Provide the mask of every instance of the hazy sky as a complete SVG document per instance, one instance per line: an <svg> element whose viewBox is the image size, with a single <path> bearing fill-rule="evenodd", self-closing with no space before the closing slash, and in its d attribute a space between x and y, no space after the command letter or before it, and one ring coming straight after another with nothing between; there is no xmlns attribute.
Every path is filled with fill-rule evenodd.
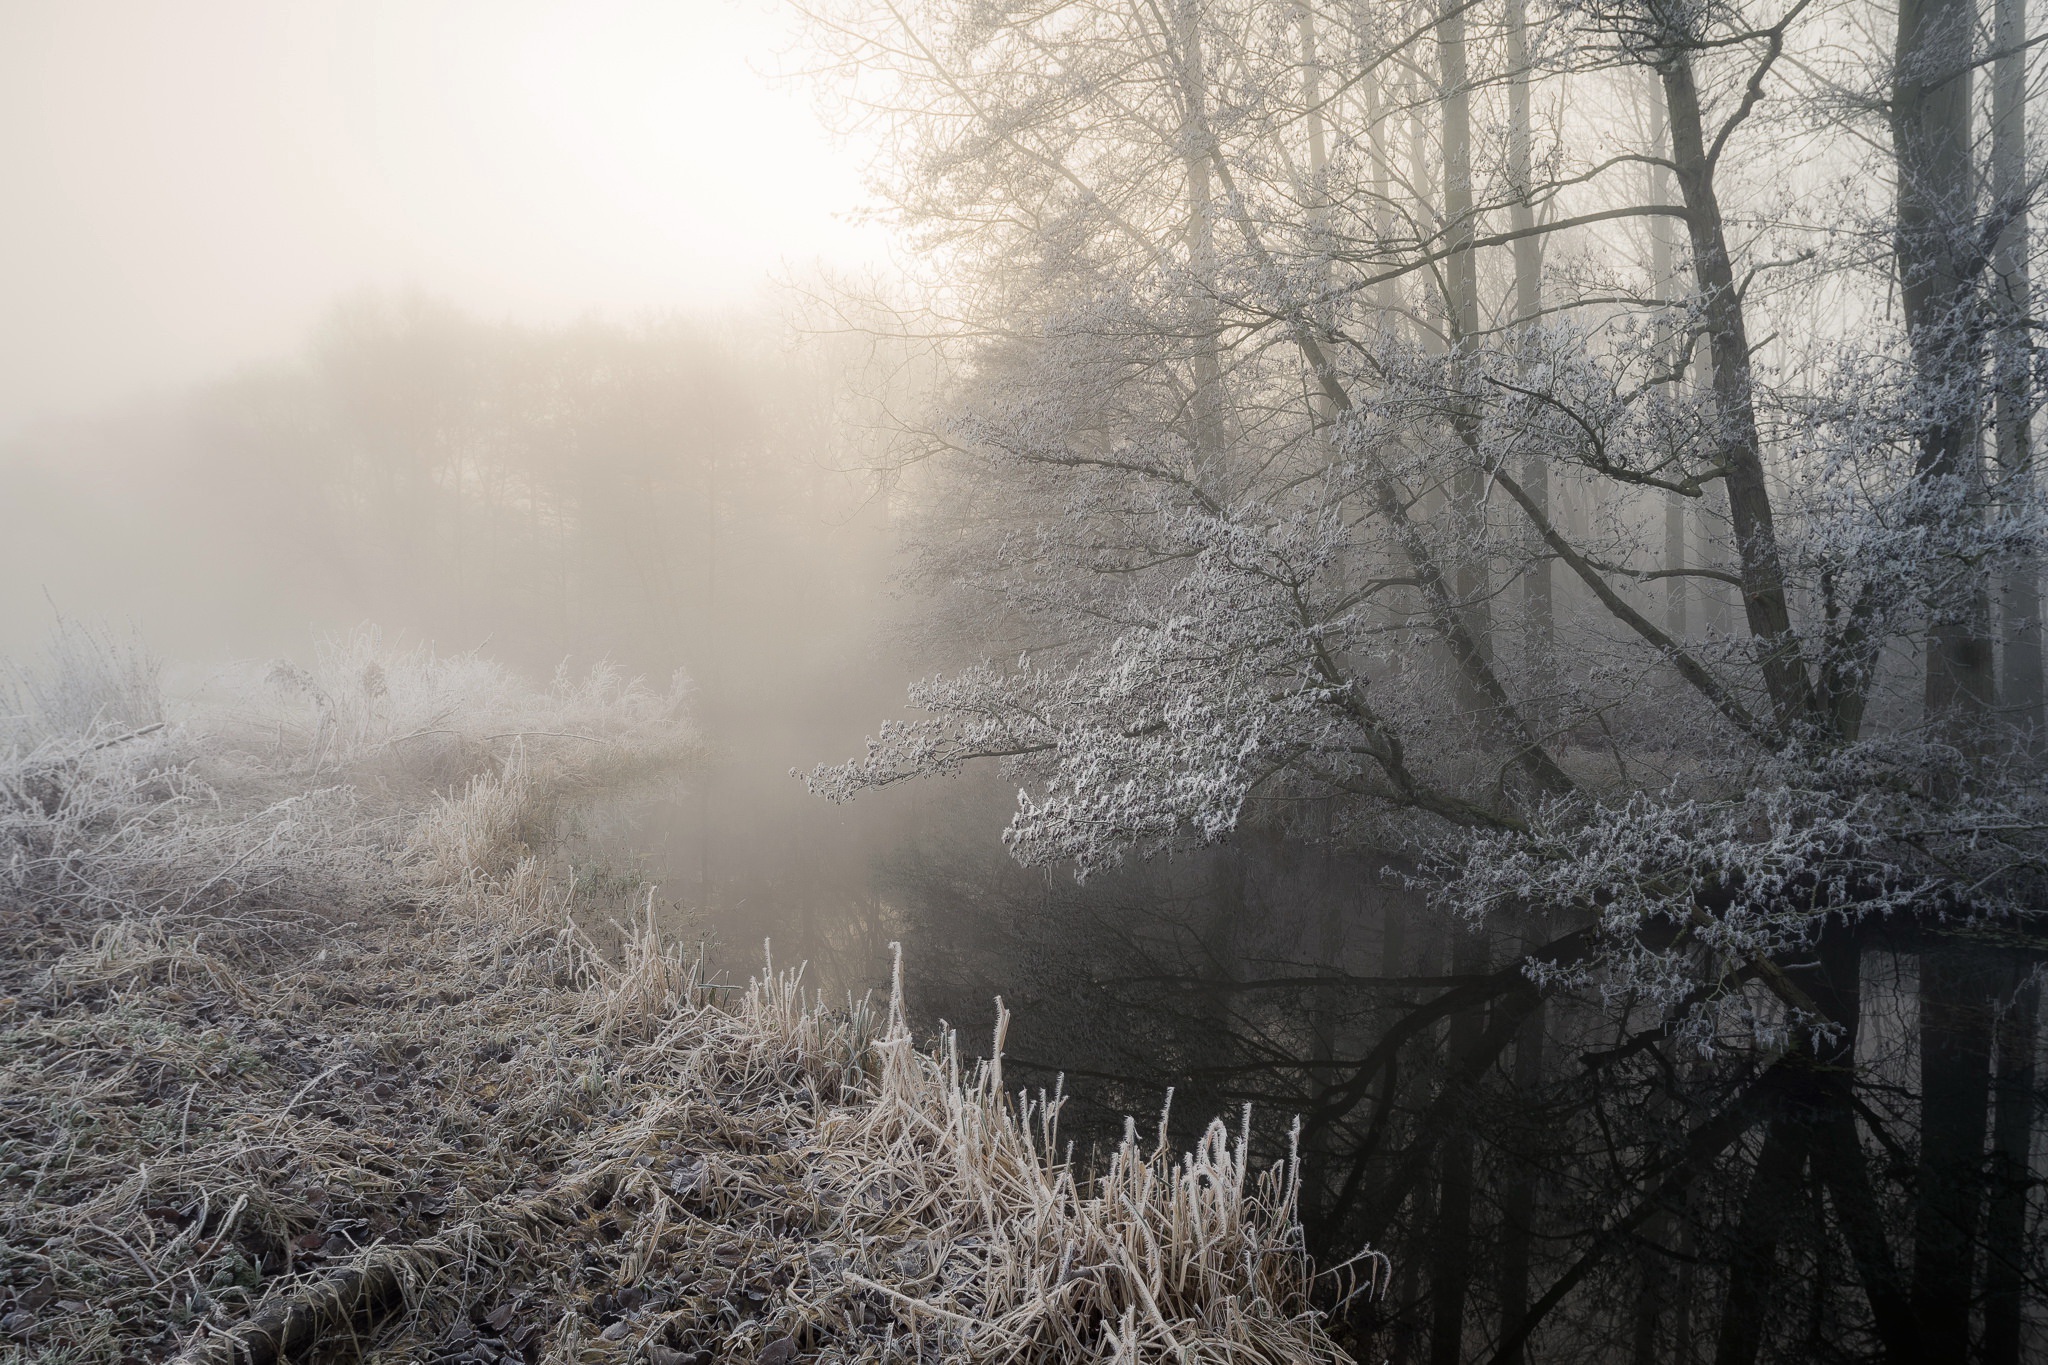
<svg viewBox="0 0 2048 1365"><path fill-rule="evenodd" d="M366 287L419 288L489 314L541 319L600 311L613 316L746 301L783 265L877 259L878 236L845 220L861 200L855 156L833 146L815 122L807 93L762 77L781 64L787 22L769 0L0 0L0 433L36 418L199 378L292 347L337 295Z"/></svg>

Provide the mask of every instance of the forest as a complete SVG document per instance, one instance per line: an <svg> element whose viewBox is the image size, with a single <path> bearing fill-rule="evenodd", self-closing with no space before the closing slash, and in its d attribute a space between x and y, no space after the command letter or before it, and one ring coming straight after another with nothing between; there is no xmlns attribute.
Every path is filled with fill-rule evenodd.
<svg viewBox="0 0 2048 1365"><path fill-rule="evenodd" d="M981 659L929 676L858 757L809 776L831 798L994 762L1020 790L1003 839L1016 861L1103 879L1101 946L1082 950L1022 905L972 917L1095 973L1209 1096L1301 1113L1312 1237L1388 1251L1391 1359L2022 1360L2040 1351L2036 1040L2042 859L2040 500L2031 463L2040 374L2029 209L2041 181L2028 136L2039 69L2023 3L1282 5L1278 4L838 5L814 14L841 118L888 148L881 175L929 274L901 334L935 338L955 367L899 449L932 489L919 562ZM1158 863L1172 849L1216 844L1232 851ZM1105 922L1133 896L1151 915Z"/></svg>
<svg viewBox="0 0 2048 1365"><path fill-rule="evenodd" d="M0 1360L279 1360L354 1330L388 1361L1255 1360L1463 1365L2018 1362L2048 1357L2048 1080L2038 1062L2048 906L2048 683L2041 620L2048 503L2034 470L2048 294L2037 282L2043 63L2024 0L792 0L791 77L865 175L898 251L888 275L805 275L763 313L514 323L415 290L350 296L289 354L124 406L24 427L0 451L0 839L12 862L0 892L0 1161ZM236 1138L260 1114L306 1156L267 1164Z"/></svg>

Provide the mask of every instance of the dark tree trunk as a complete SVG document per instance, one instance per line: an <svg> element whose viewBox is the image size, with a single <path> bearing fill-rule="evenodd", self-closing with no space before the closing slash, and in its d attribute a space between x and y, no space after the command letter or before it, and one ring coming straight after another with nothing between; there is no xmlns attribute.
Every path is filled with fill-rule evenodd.
<svg viewBox="0 0 2048 1365"><path fill-rule="evenodd" d="M1905 0L1899 5L1892 112L1897 181L1896 253L1907 342L1923 412L1916 471L1932 487L1970 498L1983 473L1978 449L1982 323L1975 315L1976 165L1971 133L1976 7L1974 0ZM1929 721L1951 735L1972 742L1994 698L1994 653L1988 630L1988 585L1980 573L1954 599L1938 605L1929 627L1924 701ZM1944 506L1935 515L1955 515Z"/></svg>
<svg viewBox="0 0 2048 1365"><path fill-rule="evenodd" d="M1541 250L1532 195L1533 140L1525 0L1507 0L1506 10L1509 75L1509 173L1513 197L1510 207L1510 226L1519 236L1513 246L1514 316L1527 327L1534 324L1541 311ZM1524 571L1524 647L1530 692L1538 699L1531 711L1538 717L1554 714L1554 578L1552 558L1538 540L1531 540L1533 559ZM1550 516L1550 472L1547 452L1532 451L1522 465L1522 483L1544 516Z"/></svg>
<svg viewBox="0 0 2048 1365"><path fill-rule="evenodd" d="M1508 1152L1509 1165L1502 1196L1502 1224L1499 1269L1500 1326L1502 1338L1509 1338L1520 1327L1530 1307L1531 1250L1536 1218L1536 1181L1538 1169L1534 1152ZM1526 1115L1542 1089L1544 1077L1544 1037L1546 1012L1540 1004L1522 1024L1516 1036L1513 1081L1521 1112ZM1525 1349L1518 1347L1501 1358L1501 1365L1524 1365Z"/></svg>
<svg viewBox="0 0 2048 1365"><path fill-rule="evenodd" d="M1715 1354L1715 1365L1754 1365L1761 1347L1777 1278L1776 1251L1786 1210L1796 1201L1811 1139L1808 1124L1783 1114L1768 1125L1731 1246L1727 1286Z"/></svg>
<svg viewBox="0 0 2048 1365"><path fill-rule="evenodd" d="M1439 89L1442 106L1443 219L1449 252L1444 273L1446 332L1454 360L1462 369L1478 342L1479 325L1471 155L1470 94L1466 45L1466 0L1441 0L1436 31L1439 61ZM1461 547L1452 570L1453 589L1464 628L1489 664L1493 658L1486 525L1488 478L1475 463L1460 468L1453 479L1451 511ZM1493 707L1496 701L1461 669L1462 710L1476 718ZM1458 399L1450 417L1471 445L1478 414Z"/></svg>
<svg viewBox="0 0 2048 1365"><path fill-rule="evenodd" d="M1746 319L1708 155L1703 111L1686 34L1675 34L1658 68L1664 90L1675 175L1690 238L1697 303L1706 340L1719 432L1714 462L1722 468L1735 538L1748 628L1761 648L1761 671L1779 725L1787 727L1816 716L1814 688L1794 634L1756 416Z"/></svg>
<svg viewBox="0 0 2048 1365"><path fill-rule="evenodd" d="M2020 968L2026 974L1996 1026L1997 1066L1990 1197L1985 1234L1987 1251L1983 1345L1983 1365L2018 1365L2023 1357L2027 1218L2031 1178L2030 1157L2036 1114L2035 1083L2035 1039L2039 1002L2039 984L2032 974L2032 963Z"/></svg>
<svg viewBox="0 0 2048 1365"><path fill-rule="evenodd" d="M1674 1220L1669 1210L1662 1210L1646 1223L1638 1243L1641 1270L1632 1335L1631 1365L1660 1365L1666 1358L1660 1351L1665 1313L1670 1301L1673 1278L1667 1254L1667 1244L1673 1233Z"/></svg>
<svg viewBox="0 0 2048 1365"><path fill-rule="evenodd" d="M1838 1027L1832 1038L1808 1041L1805 1048L1811 1060L1803 1101L1805 1117L1815 1126L1812 1155L1815 1170L1832 1203L1839 1232L1856 1266L1887 1361L1900 1365L1920 1359L1919 1339L1907 1288L1893 1257L1857 1127L1853 1081L1861 1008L1861 939L1856 929L1833 923L1822 933L1816 972L1810 967L1790 969L1825 1016Z"/></svg>
<svg viewBox="0 0 2048 1365"><path fill-rule="evenodd" d="M2031 423L2032 411L2026 319L2030 309L2026 166L2026 0L1994 0L1994 35L1991 191L1995 211L2011 215L1995 247L1991 293L1996 330L1994 357L1996 449L2008 504L2023 504L2033 490ZM2040 563L2034 555L2021 553L2006 567L2001 602L2002 663L1999 684L2003 705L2033 747L2043 741L2044 670Z"/></svg>
<svg viewBox="0 0 2048 1365"><path fill-rule="evenodd" d="M1439 1192L1436 1222L1430 1250L1431 1322L1430 1365L1461 1365L1463 1350L1463 1329L1473 1272L1472 1208L1475 1179L1475 1153L1469 1111L1453 1115L1439 1150ZM1447 1045L1453 1077L1463 1070L1480 1048L1485 1027L1483 1010L1475 1008L1452 1017ZM1452 954L1454 975L1472 978L1489 970L1487 941L1476 933L1456 931Z"/></svg>
<svg viewBox="0 0 2048 1365"><path fill-rule="evenodd" d="M1964 1361L1969 1354L1973 1277L1984 1192L1983 1174L1990 1079L1992 1005L2000 976L1985 949L1943 944L1925 951L1920 958L1919 1009L1921 1108L1921 1148L1917 1171L1912 1298L1924 1355L1930 1361Z"/></svg>

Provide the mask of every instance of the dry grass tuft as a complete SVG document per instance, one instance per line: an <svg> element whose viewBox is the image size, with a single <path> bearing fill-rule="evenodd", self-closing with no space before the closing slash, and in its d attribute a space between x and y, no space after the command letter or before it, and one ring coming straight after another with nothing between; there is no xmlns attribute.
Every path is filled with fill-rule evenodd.
<svg viewBox="0 0 2048 1365"><path fill-rule="evenodd" d="M0 1361L218 1360L287 1332L288 1354L494 1365L503 1362L1045 1360L1342 1361L1309 1303L1311 1272L1294 1221L1292 1165L1257 1175L1220 1124L1188 1155L1126 1141L1102 1179L1083 1183L1057 1149L1058 1098L1005 1095L999 1063L963 1070L957 1042L917 1048L900 1003L829 1010L773 966L743 990L714 986L703 960L656 934L650 908L607 936L587 929L613 910L574 896L555 843L580 802L686 763L693 741L673 702L607 674L525 694L480 661L383 654L363 635L304 670L272 669L246 706L215 699L183 716L147 706L155 678L140 653L82 634L59 650L69 681L20 683L0 769Z"/></svg>

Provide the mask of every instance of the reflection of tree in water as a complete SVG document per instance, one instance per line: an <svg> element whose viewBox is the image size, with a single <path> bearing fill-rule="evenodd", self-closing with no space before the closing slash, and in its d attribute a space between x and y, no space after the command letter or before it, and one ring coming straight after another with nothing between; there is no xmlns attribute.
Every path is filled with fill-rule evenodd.
<svg viewBox="0 0 2048 1365"><path fill-rule="evenodd" d="M1518 966L1523 953L1570 937L1531 922L1476 935L1427 911L1391 866L1266 836L1106 874L1086 885L1017 869L992 840L939 824L885 861L879 884L906 922L919 1013L977 1033L997 994L1014 1010L1007 1067L1034 1086L1065 1074L1077 1153L1158 1111L1170 1086L1176 1136L1251 1102L1263 1154L1278 1158L1299 1115L1311 1241L1330 1260L1369 1242L1394 1256L1395 1287L1380 1311L1390 1360L1522 1360L1565 1349L1582 1358L1651 1361L1859 1358L1858 1340L1905 1360L1928 1319L1962 1312L1992 1361L2038 1346L2042 1236L2027 1210L2027 1154L2041 1144L2034 1052L2037 946L1875 924L1831 932L1791 976L1851 1029L1833 1037L1796 1031L1772 1047L1731 1029L1703 1056L1630 1000L1538 993ZM1858 1127L1877 1136L1883 1161L1850 1160Z"/></svg>

